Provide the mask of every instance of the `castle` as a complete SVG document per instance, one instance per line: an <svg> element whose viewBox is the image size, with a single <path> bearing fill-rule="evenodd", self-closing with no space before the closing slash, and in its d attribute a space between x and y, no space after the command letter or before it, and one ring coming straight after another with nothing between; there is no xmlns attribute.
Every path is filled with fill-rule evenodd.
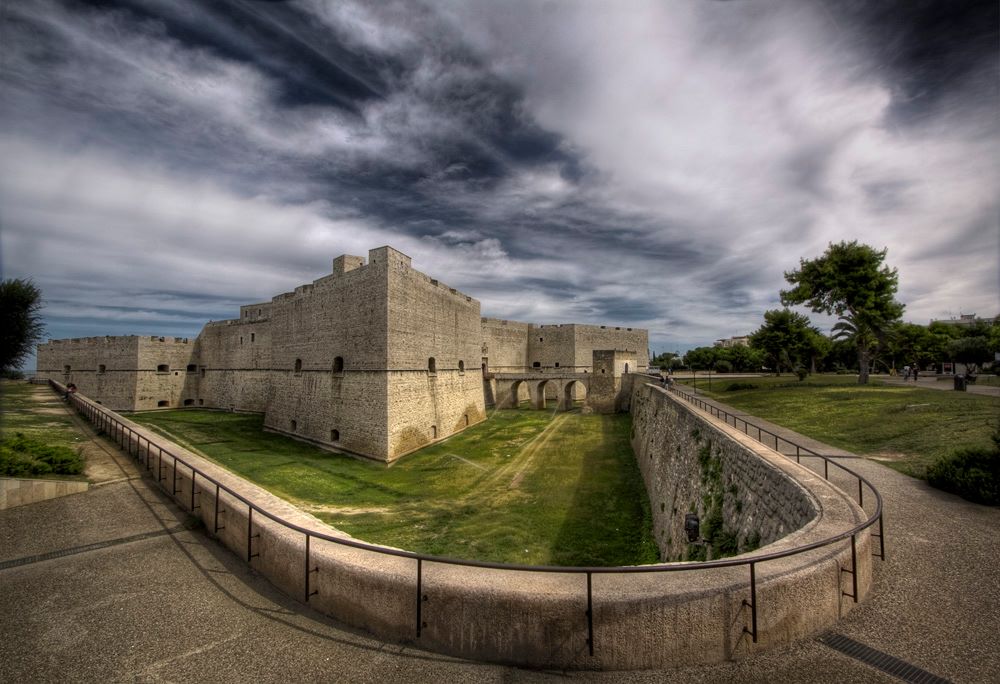
<svg viewBox="0 0 1000 684"><path fill-rule="evenodd" d="M641 329L570 324L540 325L480 317L480 302L412 268L409 256L387 246L370 250L368 258L346 255L334 259L332 273L265 302L241 306L239 319L209 322L195 339L140 336L93 337L50 341L37 347L37 376L76 384L80 392L115 410L141 410L190 406L263 413L265 428L325 447L390 463L406 454L485 419L488 405L515 405L529 393L524 376L560 379L559 389L571 400L587 392L615 392L615 380L624 372L644 370L648 364L648 332ZM556 383L535 382L540 403L556 394ZM605 396L599 408L613 411L614 403ZM595 370L603 383L588 383Z"/></svg>

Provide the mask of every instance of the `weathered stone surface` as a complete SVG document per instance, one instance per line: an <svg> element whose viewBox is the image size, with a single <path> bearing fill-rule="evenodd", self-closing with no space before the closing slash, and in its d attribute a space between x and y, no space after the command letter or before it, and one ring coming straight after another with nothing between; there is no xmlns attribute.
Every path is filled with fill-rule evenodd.
<svg viewBox="0 0 1000 684"><path fill-rule="evenodd" d="M147 410L190 406L264 413L265 428L331 449L340 450L388 462L485 419L486 397L492 397L496 387L483 377L492 364L523 372L538 362L538 372L589 371L593 349L633 349L636 364L645 368L648 359L646 330L566 324L542 326L480 318L480 302L412 268L410 257L388 246L370 250L368 257L342 255L334 260L331 274L264 302L241 306L239 319L209 322L196 339L154 337L103 337L53 341L38 346L38 376L76 384L80 392L116 410ZM572 399L584 398L582 383L571 383ZM556 383L541 388L550 399L557 396ZM571 400L560 395L564 409Z"/></svg>

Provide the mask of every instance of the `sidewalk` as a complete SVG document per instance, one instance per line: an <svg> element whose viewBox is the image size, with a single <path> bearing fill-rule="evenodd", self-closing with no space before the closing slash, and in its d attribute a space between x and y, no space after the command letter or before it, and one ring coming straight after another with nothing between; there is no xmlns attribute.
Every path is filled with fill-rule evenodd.
<svg viewBox="0 0 1000 684"><path fill-rule="evenodd" d="M734 663L654 672L566 673L541 672L453 659L405 645L384 642L318 614L280 592L199 529L185 530L186 518L125 455L103 440L98 441L123 474L115 481L81 494L0 512L0 681L385 682L549 682L569 679L598 682L896 682L900 681L813 638ZM994 624L1000 612L1000 510L971 504L887 468L785 431L789 437L836 455L873 482L885 499L886 562L876 560L873 596L836 626L833 631L955 682L989 682L1000 669L1000 642Z"/></svg>
<svg viewBox="0 0 1000 684"><path fill-rule="evenodd" d="M920 377L915 381L908 381L899 376L877 376L877 379L888 384L916 386L922 389L930 389L946 391L954 391L953 378L943 378L939 380L936 376L926 377ZM1000 386L990 385L969 384L966 391L970 394L976 394L1000 397Z"/></svg>

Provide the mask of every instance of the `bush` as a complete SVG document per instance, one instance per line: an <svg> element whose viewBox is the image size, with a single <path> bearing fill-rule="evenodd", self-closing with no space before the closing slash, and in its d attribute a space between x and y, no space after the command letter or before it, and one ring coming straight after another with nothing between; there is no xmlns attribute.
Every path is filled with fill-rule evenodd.
<svg viewBox="0 0 1000 684"><path fill-rule="evenodd" d="M733 371L733 364L727 360L721 359L716 361L714 365L714 370L718 373L729 373Z"/></svg>
<svg viewBox="0 0 1000 684"><path fill-rule="evenodd" d="M755 384L747 382L732 382L727 386L725 391L732 391L753 390L759 387Z"/></svg>
<svg viewBox="0 0 1000 684"><path fill-rule="evenodd" d="M974 502L990 505L1000 505L1000 428L992 436L994 447L976 447L959 449L947 456L941 458L927 469L927 480L932 486L955 494Z"/></svg>
<svg viewBox="0 0 1000 684"><path fill-rule="evenodd" d="M84 458L68 447L48 445L40 441L26 437L21 433L17 433L0 441L0 476L27 477L52 474L69 475L82 474L84 467Z"/></svg>

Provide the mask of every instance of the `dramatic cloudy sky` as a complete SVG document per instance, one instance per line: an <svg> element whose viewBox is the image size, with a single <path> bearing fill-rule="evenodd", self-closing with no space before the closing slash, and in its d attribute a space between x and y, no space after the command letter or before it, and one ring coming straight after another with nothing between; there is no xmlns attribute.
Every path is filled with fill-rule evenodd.
<svg viewBox="0 0 1000 684"><path fill-rule="evenodd" d="M682 349L755 329L800 258L818 256L830 241L857 239L888 251L888 263L898 268L907 320L1000 312L998 197L998 4L995 0L751 1L352 2L345 0L281 2L159 0L75 3L35 0L0 7L0 240L3 277L32 277L44 292L50 337L120 334L195 334L206 320L235 317L239 304L263 300L328 273L332 257L390 243L411 256L415 267L480 299L484 315L538 322L600 322L649 327L654 351Z"/></svg>

